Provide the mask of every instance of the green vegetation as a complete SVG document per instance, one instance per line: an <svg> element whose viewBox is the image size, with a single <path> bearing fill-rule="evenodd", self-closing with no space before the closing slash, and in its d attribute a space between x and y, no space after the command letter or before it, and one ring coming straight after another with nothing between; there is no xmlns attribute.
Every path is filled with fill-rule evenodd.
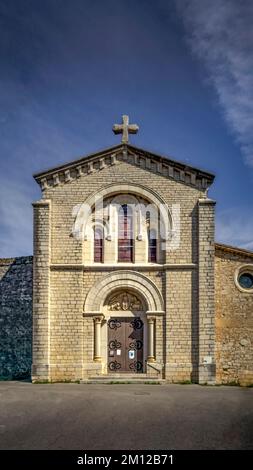
<svg viewBox="0 0 253 470"><path fill-rule="evenodd" d="M194 383L188 380L184 380L186 381L175 382L178 384L185 385L191 385Z"/></svg>

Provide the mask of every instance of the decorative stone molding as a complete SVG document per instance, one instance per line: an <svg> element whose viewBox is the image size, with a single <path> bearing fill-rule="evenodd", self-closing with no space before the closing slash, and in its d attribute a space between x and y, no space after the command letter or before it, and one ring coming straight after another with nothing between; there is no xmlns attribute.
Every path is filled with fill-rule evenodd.
<svg viewBox="0 0 253 470"><path fill-rule="evenodd" d="M105 168L106 164L105 166L105 159L103 158L99 160L99 168L100 170L104 168Z"/></svg>
<svg viewBox="0 0 253 470"><path fill-rule="evenodd" d="M42 191L48 188L48 182L47 178L42 178L40 182Z"/></svg>
<svg viewBox="0 0 253 470"><path fill-rule="evenodd" d="M35 180L40 184L42 190L56 186L55 181L57 181L57 185L69 182L76 178L87 175L94 172L98 172L109 166L114 165L121 160L148 170L153 172L178 181L185 184L190 185L204 191L211 185L214 179L214 175L198 169L189 166L171 159L147 151L128 144L121 144L97 153L86 156L80 159L34 175ZM58 180L56 176L58 173Z"/></svg>
<svg viewBox="0 0 253 470"><path fill-rule="evenodd" d="M92 312L85 312L85 315L83 316L88 317L100 317L102 321L104 319L104 315L100 313L102 312L98 311L94 311Z"/></svg>
<svg viewBox="0 0 253 470"><path fill-rule="evenodd" d="M121 289L121 290L125 289L130 290L134 293L136 293L138 297L141 296L147 307L147 310L154 312L159 311L159 312L164 311L164 304L162 294L158 288L149 278L142 274L131 271L121 270L123 271L115 271L104 276L96 283L93 286L90 290L86 298L84 305L84 312L90 313L94 311L102 313L103 306L106 304L106 300L108 297L108 293Z"/></svg>
<svg viewBox="0 0 253 470"><path fill-rule="evenodd" d="M122 153L123 154L123 158L126 162L127 161L128 155L127 149L128 148L124 149Z"/></svg>
<svg viewBox="0 0 253 470"><path fill-rule="evenodd" d="M116 154L112 154L111 157L111 165L115 165L117 162Z"/></svg>
<svg viewBox="0 0 253 470"><path fill-rule="evenodd" d="M164 315L164 311L163 310L159 311L158 310L156 311L151 311L147 310L146 313L146 315L150 317L150 318L153 317L162 316Z"/></svg>
<svg viewBox="0 0 253 470"><path fill-rule="evenodd" d="M83 173L82 172L82 167L81 166L77 166L76 171L77 169L77 176L76 174L77 178L81 177Z"/></svg>
<svg viewBox="0 0 253 470"><path fill-rule="evenodd" d="M70 170L66 170L65 173L65 182L67 182L71 181L71 179Z"/></svg>
<svg viewBox="0 0 253 470"><path fill-rule="evenodd" d="M125 310L136 310L140 311L145 309L143 304L139 298L131 293L126 291L124 291L112 296L108 301L108 308L110 311Z"/></svg>
<svg viewBox="0 0 253 470"><path fill-rule="evenodd" d="M94 171L93 162L89 162L88 165L88 173L92 173Z"/></svg>
<svg viewBox="0 0 253 470"><path fill-rule="evenodd" d="M199 206L204 205L202 206L206 205L210 205L213 206L211 205L215 206L216 205L216 201L213 200L208 198L200 198L198 201Z"/></svg>
<svg viewBox="0 0 253 470"><path fill-rule="evenodd" d="M232 255L234 255L247 258L253 258L253 252L248 250L233 246L221 244L222 243L215 243L215 252L216 256L218 256L220 251L222 254L226 253Z"/></svg>
<svg viewBox="0 0 253 470"><path fill-rule="evenodd" d="M32 203L33 208L34 207L41 206L51 206L51 201L50 199L46 200L48 199L42 199L37 201L36 201Z"/></svg>
<svg viewBox="0 0 253 470"><path fill-rule="evenodd" d="M149 171L151 168L151 159L150 158L146 158L146 167Z"/></svg>
<svg viewBox="0 0 253 470"><path fill-rule="evenodd" d="M60 184L59 174L57 172L54 176L53 174L53 182L54 186L58 186L56 185Z"/></svg>
<svg viewBox="0 0 253 470"><path fill-rule="evenodd" d="M160 161L157 165L157 172L159 173L163 173L163 169L162 164Z"/></svg>
<svg viewBox="0 0 253 470"><path fill-rule="evenodd" d="M99 265L95 264L72 264L70 263L62 264L51 264L50 267L51 270L78 270L95 272L98 271L108 271L108 269L113 270L118 270L122 268L124 270L132 270L133 268L132 264L128 266L124 263L111 264L107 263ZM139 270L148 271L156 271L163 272L161 271L186 270L192 270L197 268L197 265L192 263L188 264L183 263L181 264L153 264L149 263L141 264L135 263L134 267Z"/></svg>

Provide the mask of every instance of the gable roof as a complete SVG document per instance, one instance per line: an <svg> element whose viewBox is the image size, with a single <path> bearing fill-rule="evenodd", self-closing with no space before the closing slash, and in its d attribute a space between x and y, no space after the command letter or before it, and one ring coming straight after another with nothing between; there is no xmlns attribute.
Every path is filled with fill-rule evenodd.
<svg viewBox="0 0 253 470"><path fill-rule="evenodd" d="M168 157L163 156L129 144L121 144L84 156L78 159L40 172L33 175L35 179L41 186L42 190L50 186L57 186L58 184L68 182L80 176L98 171L108 166L114 165L121 161L126 161L130 163L161 175L190 185L196 187L203 191L211 185L215 177L213 174Z"/></svg>

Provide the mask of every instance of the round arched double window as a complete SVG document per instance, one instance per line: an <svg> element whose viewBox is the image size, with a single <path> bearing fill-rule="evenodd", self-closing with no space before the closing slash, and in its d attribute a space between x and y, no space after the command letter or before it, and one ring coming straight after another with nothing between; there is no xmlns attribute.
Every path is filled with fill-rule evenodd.
<svg viewBox="0 0 253 470"><path fill-rule="evenodd" d="M246 265L248 266L243 266L239 268L236 272L235 279L237 287L242 291L247 292L253 293L253 265Z"/></svg>

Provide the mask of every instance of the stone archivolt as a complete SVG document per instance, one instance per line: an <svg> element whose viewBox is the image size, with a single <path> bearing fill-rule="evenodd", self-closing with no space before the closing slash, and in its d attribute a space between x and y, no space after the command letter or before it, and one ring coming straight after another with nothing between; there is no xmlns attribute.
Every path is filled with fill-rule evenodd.
<svg viewBox="0 0 253 470"><path fill-rule="evenodd" d="M147 310L156 314L164 314L164 303L162 295L160 291L153 281L146 276L138 272L133 271L119 270L120 271L115 271L104 276L95 283L88 293L84 305L84 314L89 314L103 312L103 306L107 304L106 300L108 297L108 292L114 292L114 297L116 292L125 292L127 288L132 292L141 292L147 306Z"/></svg>

